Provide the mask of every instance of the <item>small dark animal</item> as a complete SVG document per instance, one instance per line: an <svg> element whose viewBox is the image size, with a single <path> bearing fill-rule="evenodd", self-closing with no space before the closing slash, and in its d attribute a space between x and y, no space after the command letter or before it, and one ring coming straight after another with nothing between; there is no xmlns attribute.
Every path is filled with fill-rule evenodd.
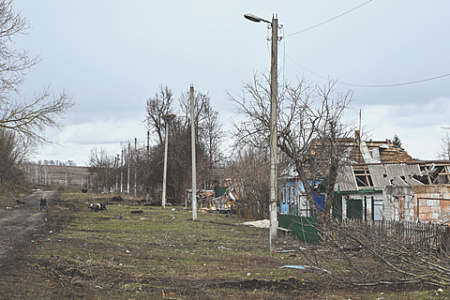
<svg viewBox="0 0 450 300"><path fill-rule="evenodd" d="M47 199L40 198L39 203L39 211L45 210L43 211L48 211L48 204Z"/></svg>
<svg viewBox="0 0 450 300"><path fill-rule="evenodd" d="M88 189L86 188L82 188L82 193L87 193L88 191Z"/></svg>
<svg viewBox="0 0 450 300"><path fill-rule="evenodd" d="M19 204L25 204L25 202L18 200L16 200L16 203Z"/></svg>
<svg viewBox="0 0 450 300"><path fill-rule="evenodd" d="M100 211L105 210L106 212L107 208L107 205L104 203L92 203L87 207L91 209L91 211Z"/></svg>

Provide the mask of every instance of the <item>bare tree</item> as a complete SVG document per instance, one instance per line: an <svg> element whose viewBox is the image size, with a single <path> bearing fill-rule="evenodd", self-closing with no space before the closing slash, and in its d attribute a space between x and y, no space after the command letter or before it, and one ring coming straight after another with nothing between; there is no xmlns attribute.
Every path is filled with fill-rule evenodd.
<svg viewBox="0 0 450 300"><path fill-rule="evenodd" d="M258 151L255 148L249 147L247 149L243 149L233 156L233 161L227 169L232 172L227 176L232 179L233 185L238 194L240 201L244 209L247 209L250 218L263 219L268 217L268 210L265 208L269 206L269 186L267 183L269 180L269 170L268 155L267 151Z"/></svg>
<svg viewBox="0 0 450 300"><path fill-rule="evenodd" d="M206 151L208 158L208 179L211 183L211 178L213 169L223 158L223 152L221 148L221 143L224 135L221 124L218 118L218 112L212 109L211 105L209 105L205 108L206 114L204 122L204 135L203 140L205 145Z"/></svg>
<svg viewBox="0 0 450 300"><path fill-rule="evenodd" d="M190 130L191 126L190 115L190 92L181 95L179 99L179 109L185 118L175 118L170 121L168 140L168 153L167 192L172 201L178 201L186 189L190 187L191 177L191 143ZM209 96L198 91L194 97L194 118L196 133L197 178L208 183L211 181L211 169L221 155L220 148L221 131L217 113L212 108ZM177 109L174 104L172 91L166 86L160 86L160 92L147 100L147 120L148 128L158 136L158 144L149 149L149 155L145 165L148 170L141 173L145 175L145 188L154 198L159 199L158 193L161 185L165 132L164 114L173 114Z"/></svg>
<svg viewBox="0 0 450 300"><path fill-rule="evenodd" d="M23 102L3 103L2 108L2 115L0 121L0 127L13 130L23 137L35 142L49 142L43 135L43 133L47 127L60 127L57 117L65 112L70 107L73 105L70 99L65 93L61 93L60 95L55 97L50 101L48 100L51 95L47 90L33 100L27 103Z"/></svg>
<svg viewBox="0 0 450 300"><path fill-rule="evenodd" d="M206 107L210 107L210 99L208 95L200 92L195 92L194 97L194 124L196 132L196 140L198 141L201 136L203 136L203 132L204 130L202 125L204 120L206 117ZM185 117L185 126L190 126L191 123L190 118L191 120L190 110L191 112L190 94L189 90L180 96L180 106L181 110Z"/></svg>
<svg viewBox="0 0 450 300"><path fill-rule="evenodd" d="M218 112L212 108L210 97L206 94L197 91L194 98L194 108L196 135L197 143L204 148L208 160L205 164L207 170L205 170L208 183L211 183L212 170L215 165L222 159L223 153L220 148L223 137L222 125L219 121L218 116ZM190 105L189 92L185 92L180 98L180 103L181 109L185 116L185 120L187 120L186 126L190 126Z"/></svg>
<svg viewBox="0 0 450 300"><path fill-rule="evenodd" d="M115 176L114 172L117 172L117 168L115 168L115 156L109 156L105 149L99 149L95 148L91 150L89 158L89 171L91 175L92 179L92 183L95 188L102 188L104 191L109 192L113 185L115 180Z"/></svg>
<svg viewBox="0 0 450 300"><path fill-rule="evenodd" d="M49 92L49 88L45 88L42 92L37 93L30 99L25 99L19 94L20 86L30 69L40 61L36 58L29 58L27 51L18 51L13 46L13 39L16 35L25 33L27 28L27 21L18 13L14 12L11 0L0 0L0 127L13 130L20 137L27 139L31 142L48 142L43 133L46 127L59 127L58 118L69 108L73 105L70 97L63 92L59 95L54 95Z"/></svg>
<svg viewBox="0 0 450 300"><path fill-rule="evenodd" d="M346 149L339 144L339 140L348 136L350 132L349 127L342 122L343 115L350 102L351 93L340 94L334 91L334 81L323 87L309 85L305 80L301 80L295 85L285 84L279 89L278 102L278 147L288 158L295 168L304 186L306 195L314 212L319 213L313 196L317 191L317 184L321 184L327 195L328 199L333 199L334 187L336 180L338 166L343 162ZM247 117L244 121L234 125L236 129L236 148L248 145L262 149L268 149L270 112L270 89L269 79L265 76L256 74L251 82L244 86L244 97L240 99L230 98L237 104L238 112ZM331 200L326 202L323 212L325 216L329 213L332 204ZM246 100L245 95L250 95L250 99Z"/></svg>
<svg viewBox="0 0 450 300"><path fill-rule="evenodd" d="M174 114L173 101L173 95L171 90L166 86L160 86L160 90L159 93L155 93L155 95L147 100L146 108L147 112L147 119L146 119L149 130L150 129L156 133L158 137L159 143L163 143L164 131L165 125L163 117L164 114Z"/></svg>
<svg viewBox="0 0 450 300"><path fill-rule="evenodd" d="M15 134L11 131L0 127L0 191L5 192L5 183L18 183L22 181L24 173L18 168L18 164L21 162L24 157L24 153L21 150L21 142L17 139Z"/></svg>
<svg viewBox="0 0 450 300"><path fill-rule="evenodd" d="M445 135L442 137L441 142L441 150L437 155L438 158L444 160L450 160L450 139L449 128L443 128L447 130L446 131Z"/></svg>

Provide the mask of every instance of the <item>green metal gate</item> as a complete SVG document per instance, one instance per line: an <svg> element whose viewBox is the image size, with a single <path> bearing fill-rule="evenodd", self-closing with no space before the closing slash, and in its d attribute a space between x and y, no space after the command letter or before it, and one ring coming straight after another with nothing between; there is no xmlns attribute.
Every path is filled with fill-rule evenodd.
<svg viewBox="0 0 450 300"><path fill-rule="evenodd" d="M315 218L290 215L279 214L279 227L287 229L292 230L292 234L299 240L309 243L317 244L319 240L317 228L318 224L318 220Z"/></svg>
<svg viewBox="0 0 450 300"><path fill-rule="evenodd" d="M362 200L358 199L350 199L348 200L347 201L347 218L350 219L362 219L362 210L363 212Z"/></svg>

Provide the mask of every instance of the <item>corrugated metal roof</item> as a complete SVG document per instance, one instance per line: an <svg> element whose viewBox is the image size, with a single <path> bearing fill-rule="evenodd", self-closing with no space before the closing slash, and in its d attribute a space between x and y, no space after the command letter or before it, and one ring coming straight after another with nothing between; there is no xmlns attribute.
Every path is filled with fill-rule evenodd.
<svg viewBox="0 0 450 300"><path fill-rule="evenodd" d="M408 185L424 185L423 183L416 179L411 177L412 178L408 178L407 176L406 180L405 180Z"/></svg>
<svg viewBox="0 0 450 300"><path fill-rule="evenodd" d="M358 188L356 180L352 166L340 166L338 170L338 174L335 186L335 190L339 190L344 191L354 191L358 190Z"/></svg>
<svg viewBox="0 0 450 300"><path fill-rule="evenodd" d="M296 178L298 177L298 173L296 172L295 167L292 163L291 165L287 166L282 172L278 178L281 179L289 179Z"/></svg>
<svg viewBox="0 0 450 300"><path fill-rule="evenodd" d="M381 187L393 185L417 185L422 184L410 176L414 175L421 176L422 174L420 168L418 164L384 164L382 165L369 165L368 167L369 171L374 187Z"/></svg>
<svg viewBox="0 0 450 300"><path fill-rule="evenodd" d="M396 186L405 186L407 185L406 181L401 178L402 177L396 176L398 177L394 177L390 182L391 182L391 185Z"/></svg>

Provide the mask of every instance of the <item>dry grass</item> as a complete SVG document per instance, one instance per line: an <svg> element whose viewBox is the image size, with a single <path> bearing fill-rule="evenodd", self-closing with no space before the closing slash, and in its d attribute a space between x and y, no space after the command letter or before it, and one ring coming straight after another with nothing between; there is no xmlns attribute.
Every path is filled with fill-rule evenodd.
<svg viewBox="0 0 450 300"><path fill-rule="evenodd" d="M137 206L134 198L128 196L123 203L109 205L106 212L91 212L87 207L90 202L106 202L112 196L64 192L61 202L48 213L48 225L39 243L30 244L23 252L23 259L7 269L2 278L2 294L13 298L62 299L277 299L363 299L391 296L389 299L408 299L414 295L414 299L432 299L430 295L436 296L434 291L421 293L407 290L392 290L337 288L329 276L305 271L278 268L283 265L301 265L307 263L299 250L300 245L297 241L287 240L279 243L279 248L293 250L270 256L268 250L268 230L244 226L241 220L217 214L198 214L198 221L193 222L190 210L180 207L163 209L159 207ZM16 281L18 271L25 280ZM141 209L143 213L132 213Z"/></svg>

